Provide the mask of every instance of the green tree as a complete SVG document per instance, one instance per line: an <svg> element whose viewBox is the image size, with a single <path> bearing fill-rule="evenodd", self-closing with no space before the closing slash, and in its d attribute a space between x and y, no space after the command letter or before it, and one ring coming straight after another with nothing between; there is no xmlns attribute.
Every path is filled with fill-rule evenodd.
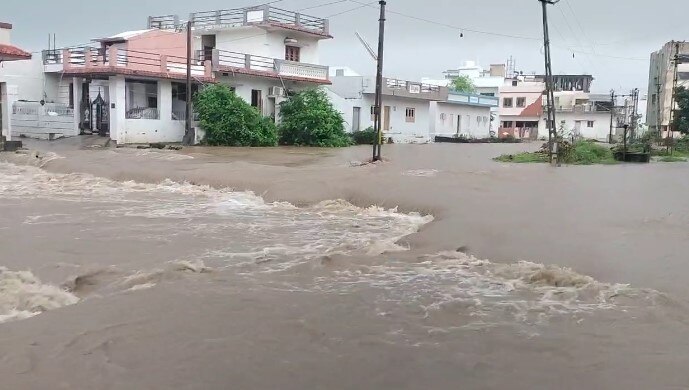
<svg viewBox="0 0 689 390"><path fill-rule="evenodd" d="M344 120L341 114L334 108L325 92L318 89L311 89L296 93L288 99L280 103L280 111L279 140L280 144L285 145L328 147L342 147L351 145L351 140L344 128Z"/></svg>
<svg viewBox="0 0 689 390"><path fill-rule="evenodd" d="M678 108L676 109L673 123L674 129L684 134L689 134L689 89L683 86L681 86L676 89L675 97L677 104Z"/></svg>
<svg viewBox="0 0 689 390"><path fill-rule="evenodd" d="M195 95L195 110L199 113L200 127L206 131L205 140L209 145L220 146L275 146L277 142L277 133L276 126L270 118L262 117L258 110L239 97L226 85L210 85Z"/></svg>
<svg viewBox="0 0 689 390"><path fill-rule="evenodd" d="M475 92L475 86L473 82L470 77L465 75L462 75L453 79L450 86L451 89L458 92L472 93Z"/></svg>

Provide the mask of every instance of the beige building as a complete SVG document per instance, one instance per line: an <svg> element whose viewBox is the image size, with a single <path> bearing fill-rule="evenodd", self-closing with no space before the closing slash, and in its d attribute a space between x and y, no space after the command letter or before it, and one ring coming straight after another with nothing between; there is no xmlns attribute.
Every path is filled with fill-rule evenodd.
<svg viewBox="0 0 689 390"><path fill-rule="evenodd" d="M672 41L665 44L663 48L651 54L650 61L647 111L646 118L646 122L650 131L656 131L660 130L662 134L666 134L671 118L671 105L673 85L675 73L674 59L676 52L681 56L689 56L689 42L682 42ZM679 63L677 69L677 79L678 86L689 86L689 63Z"/></svg>

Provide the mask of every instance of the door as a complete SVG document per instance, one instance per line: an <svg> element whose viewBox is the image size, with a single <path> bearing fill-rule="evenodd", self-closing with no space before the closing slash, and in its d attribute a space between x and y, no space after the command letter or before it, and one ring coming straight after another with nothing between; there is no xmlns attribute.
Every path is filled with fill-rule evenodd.
<svg viewBox="0 0 689 390"><path fill-rule="evenodd" d="M459 134L461 133L462 127L462 117L463 116L459 115L457 117L457 128L456 133Z"/></svg>
<svg viewBox="0 0 689 390"><path fill-rule="evenodd" d="M384 131L389 131L390 129L390 106L384 106L383 128Z"/></svg>
<svg viewBox="0 0 689 390"><path fill-rule="evenodd" d="M360 129L360 122L361 108L359 107L354 107L353 110L352 127L352 131L359 131Z"/></svg>
<svg viewBox="0 0 689 390"><path fill-rule="evenodd" d="M580 136L581 134L581 126L582 122L580 121L575 121L575 126L574 135L576 136Z"/></svg>

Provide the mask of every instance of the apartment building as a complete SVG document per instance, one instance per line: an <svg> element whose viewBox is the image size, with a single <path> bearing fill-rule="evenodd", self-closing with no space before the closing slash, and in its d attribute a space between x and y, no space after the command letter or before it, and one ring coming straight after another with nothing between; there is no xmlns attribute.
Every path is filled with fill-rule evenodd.
<svg viewBox="0 0 689 390"><path fill-rule="evenodd" d="M675 68L674 59L676 54L678 58L677 71L677 86L682 86L689 87L689 42L670 41L666 43L661 49L655 52L651 53L650 60L648 93L649 97L646 112L646 123L650 131L658 132L664 136L667 136L671 118L671 108L672 94L675 76Z"/></svg>

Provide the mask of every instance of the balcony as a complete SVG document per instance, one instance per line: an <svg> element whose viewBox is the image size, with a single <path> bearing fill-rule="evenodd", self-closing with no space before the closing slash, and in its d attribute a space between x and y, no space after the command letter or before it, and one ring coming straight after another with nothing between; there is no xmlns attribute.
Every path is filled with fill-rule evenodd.
<svg viewBox="0 0 689 390"><path fill-rule="evenodd" d="M325 66L278 59L242 53L214 49L211 51L201 51L197 52L197 57L203 62L207 62L207 55L211 55L212 70L216 72L237 73L258 76L276 78L283 78L298 81L314 82L325 84L329 84L329 68Z"/></svg>
<svg viewBox="0 0 689 390"><path fill-rule="evenodd" d="M317 35L323 38L330 38L328 20L266 5L265 6L198 12L190 14L189 18L192 22L195 30L217 30L245 26L256 26L264 28L282 28ZM180 25L180 18L176 15L165 15L163 16L152 16L148 18L148 29L178 29Z"/></svg>
<svg viewBox="0 0 689 390"><path fill-rule="evenodd" d="M112 47L105 50L95 47L76 47L63 49L43 51L44 71L48 73L57 72L76 75L87 74L110 75L120 74L173 79L185 79L187 69L186 58L140 51L128 50ZM210 62L196 62L191 67L191 74L196 79L212 80L212 71Z"/></svg>
<svg viewBox="0 0 689 390"><path fill-rule="evenodd" d="M556 112L569 113L580 113L603 112L610 112L610 102L594 102L592 103L582 104L578 104L570 106L556 106Z"/></svg>

